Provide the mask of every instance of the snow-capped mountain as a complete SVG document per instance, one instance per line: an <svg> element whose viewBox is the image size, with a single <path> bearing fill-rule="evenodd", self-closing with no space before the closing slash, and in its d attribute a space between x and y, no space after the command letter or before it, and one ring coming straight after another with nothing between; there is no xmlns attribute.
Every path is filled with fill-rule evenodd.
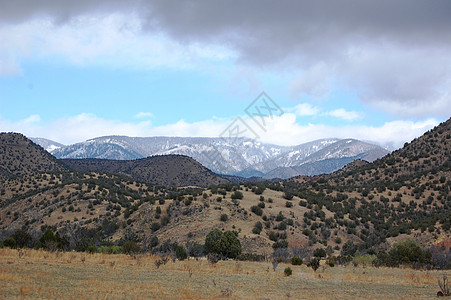
<svg viewBox="0 0 451 300"><path fill-rule="evenodd" d="M298 168L304 164L308 164L308 175L314 175L324 173L332 172L356 158L372 161L388 153L385 149L375 145L351 139L342 140L338 139L322 139L295 146L280 146L243 138L231 139L195 137L143 137L107 136L92 139L79 143L59 148L50 152L58 158L94 158L128 160L136 159L156 155L180 154L189 156L215 172L222 174L236 175L246 177L255 176L268 177L264 175L270 174L274 177L284 178L297 175L307 175L302 173L306 168ZM323 161L317 173L315 169L315 163ZM335 159L334 164L324 163L329 159Z"/></svg>
<svg viewBox="0 0 451 300"><path fill-rule="evenodd" d="M66 146L62 144L48 139L42 138L30 138L34 143L39 145L47 151L51 153L56 150L60 148L64 147Z"/></svg>

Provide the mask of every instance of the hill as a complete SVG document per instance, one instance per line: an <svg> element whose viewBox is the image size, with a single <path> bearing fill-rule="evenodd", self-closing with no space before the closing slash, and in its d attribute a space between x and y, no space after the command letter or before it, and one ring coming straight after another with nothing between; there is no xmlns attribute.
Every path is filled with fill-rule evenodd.
<svg viewBox="0 0 451 300"><path fill-rule="evenodd" d="M15 133L0 133L0 178L8 178L40 172L61 172L65 170L64 166L58 163L56 159L41 147L31 141L21 134Z"/></svg>
<svg viewBox="0 0 451 300"><path fill-rule="evenodd" d="M162 156L157 156L128 161L120 160L90 159L66 159L59 161L73 171L92 172L107 173L123 175L127 175L135 180L161 186L196 186L205 187L216 184L227 183L228 181L207 169L190 157L179 155L166 155Z"/></svg>
<svg viewBox="0 0 451 300"><path fill-rule="evenodd" d="M307 198L307 203L323 206L333 213L339 229L343 226L343 230L350 234L355 242L363 244L365 249L404 237L409 236L414 237L429 245L433 244L449 236L451 227L451 156L451 118L412 142L404 144L404 147L372 163L357 162L333 174L318 177L313 181L307 182L304 177L295 177L283 183L295 195ZM314 216L308 223L318 221ZM313 239L319 236L311 235ZM314 188L315 194L311 193Z"/></svg>
<svg viewBox="0 0 451 300"><path fill-rule="evenodd" d="M447 241L451 233L451 181L450 146L451 140L450 119L393 153L371 163L355 161L333 174L310 177L295 177L284 181L233 183L224 183L204 188L184 188L156 186L118 175L94 172L94 166L101 172L117 172L116 165L105 167L103 160L70 160L66 162L88 164L79 169L87 172L72 171L59 174L31 174L4 180L0 206L0 231L5 237L16 229L24 228L37 235L48 226L69 239L73 248L83 249L91 244L95 246L121 244L125 241L134 241L144 250L169 251L174 242L186 245L191 251L203 243L208 232L215 228L235 231L245 252L268 255L274 251L298 251L305 253L321 247L333 255L347 257L356 253L375 253L388 250L394 242L408 238L416 239L423 247L430 247ZM129 173L133 171L132 163L128 167ZM151 165L146 159L143 163Z"/></svg>

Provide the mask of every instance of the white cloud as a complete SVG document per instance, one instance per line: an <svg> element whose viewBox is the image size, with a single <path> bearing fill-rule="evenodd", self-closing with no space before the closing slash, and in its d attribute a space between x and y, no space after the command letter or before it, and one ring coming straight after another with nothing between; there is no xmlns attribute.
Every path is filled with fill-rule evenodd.
<svg viewBox="0 0 451 300"><path fill-rule="evenodd" d="M325 115L327 115L342 119L348 121L352 121L363 118L361 117L363 116L359 113L355 111L348 111L342 108L334 110L325 113Z"/></svg>
<svg viewBox="0 0 451 300"><path fill-rule="evenodd" d="M79 142L96 137L110 135L145 136L181 136L204 137L218 137L233 120L219 119L214 119L191 123L181 120L176 123L153 127L150 121L136 122L124 122L113 120L106 120L91 114L84 113L76 116L59 119L46 124L34 116L18 122L12 122L0 117L0 131L5 132L11 131L20 132L30 137L42 137L66 144ZM393 149L401 147L404 143L422 135L426 131L439 124L437 120L431 119L416 122L399 120L387 122L381 126L351 125L334 127L322 124L316 124L300 125L297 121L296 113L286 113L278 117L267 118L267 124L265 132L244 116L241 117L256 131L262 142L283 145L295 145L318 139L331 137L342 138L351 138L374 141L382 145Z"/></svg>
<svg viewBox="0 0 451 300"><path fill-rule="evenodd" d="M148 112L140 112L138 113L133 117L138 118L151 118L155 116L152 113Z"/></svg>
<svg viewBox="0 0 451 300"><path fill-rule="evenodd" d="M301 116L310 116L317 115L320 111L321 110L317 107L315 107L308 103L303 103L296 105L295 108L296 115Z"/></svg>
<svg viewBox="0 0 451 300"><path fill-rule="evenodd" d="M294 145L303 143L318 139L334 137L337 138L353 138L366 141L372 141L391 149L400 148L405 142L409 142L415 138L420 136L428 130L439 124L437 120L433 119L429 119L417 122L400 120L387 122L380 126L355 125L337 126L331 126L318 123L318 124L299 125L296 121L296 115L291 113L287 113L273 120L268 120L267 131L261 134L261 140L264 142L282 145Z"/></svg>
<svg viewBox="0 0 451 300"><path fill-rule="evenodd" d="M30 57L41 59L56 56L73 64L81 66L90 65L100 65L110 68L147 69L164 67L182 69L197 67L204 67L206 64L226 60L236 56L233 52L225 47L213 44L205 45L197 43L183 44L169 38L159 31L147 32L142 31L142 20L135 15L116 13L107 15L85 15L73 18L69 21L61 24L56 24L48 19L31 19L26 22L17 24L1 24L0 29L0 75L12 75L20 72L20 66L18 62Z"/></svg>

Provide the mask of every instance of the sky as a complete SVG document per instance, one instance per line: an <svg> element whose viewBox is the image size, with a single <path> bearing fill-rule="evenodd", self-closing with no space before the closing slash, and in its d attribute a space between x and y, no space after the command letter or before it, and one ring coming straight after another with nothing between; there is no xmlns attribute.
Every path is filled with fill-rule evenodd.
<svg viewBox="0 0 451 300"><path fill-rule="evenodd" d="M67 145L104 135L153 136L221 136L238 121L242 123L239 134L277 145L295 145L322 138L353 138L374 142L394 150L449 118L451 109L451 0L389 0L269 1L265 0L229 1L207 0L203 1L85 0L74 1L60 0L0 0L0 132L19 132L31 137L44 137Z"/></svg>

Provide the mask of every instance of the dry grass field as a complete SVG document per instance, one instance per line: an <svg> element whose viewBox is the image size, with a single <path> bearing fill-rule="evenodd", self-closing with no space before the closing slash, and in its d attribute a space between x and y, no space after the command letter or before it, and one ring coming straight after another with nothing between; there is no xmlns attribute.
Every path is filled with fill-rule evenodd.
<svg viewBox="0 0 451 300"><path fill-rule="evenodd" d="M273 271L271 262L251 262L221 261L213 265L204 260L171 261L157 268L154 262L160 257L142 254L134 256L124 255L92 254L71 252L48 252L40 250L24 250L0 249L0 299L31 299L35 298L54 299L225 299L386 299L432 299L438 290L437 279L441 276L441 272L404 269L350 267L321 267L316 272L305 266L290 266L293 270L293 276L285 277L283 270L289 265L281 264Z"/></svg>

